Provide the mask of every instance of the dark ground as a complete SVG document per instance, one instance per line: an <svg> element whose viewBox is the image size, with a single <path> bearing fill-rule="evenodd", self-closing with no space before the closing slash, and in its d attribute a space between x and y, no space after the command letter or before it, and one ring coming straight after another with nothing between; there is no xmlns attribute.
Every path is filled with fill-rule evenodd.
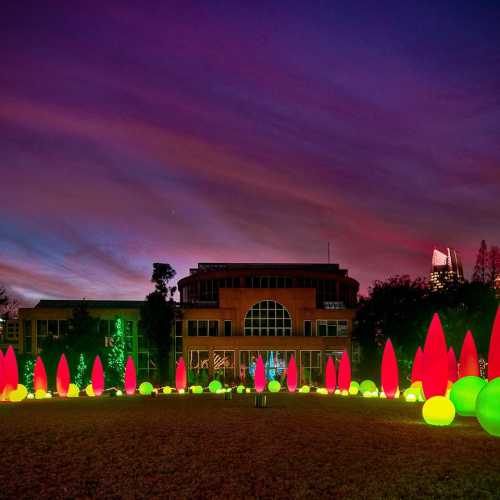
<svg viewBox="0 0 500 500"><path fill-rule="evenodd" d="M279 497L404 498L429 497L500 498L500 439L491 437L481 429L474 418L458 418L451 428L435 428L425 425L420 418L421 405L393 401L308 394L290 394L268 395L268 409L253 409L253 395L234 395L233 401L224 401L222 395L140 397L34 401L0 405L0 497L165 497L188 498Z"/></svg>

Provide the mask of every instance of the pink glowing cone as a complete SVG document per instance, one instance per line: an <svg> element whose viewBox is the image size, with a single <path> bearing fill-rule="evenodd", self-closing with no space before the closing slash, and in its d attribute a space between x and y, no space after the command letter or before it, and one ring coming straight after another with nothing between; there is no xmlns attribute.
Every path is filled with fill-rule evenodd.
<svg viewBox="0 0 500 500"><path fill-rule="evenodd" d="M133 356L129 356L126 363L124 377L124 388L127 395L134 395L136 388L136 371L134 361L132 357Z"/></svg>
<svg viewBox="0 0 500 500"><path fill-rule="evenodd" d="M456 357L453 347L450 347L448 351L448 380L449 380L454 383L458 378L458 369Z"/></svg>
<svg viewBox="0 0 500 500"><path fill-rule="evenodd" d="M18 381L18 369L16 356L13 347L10 345L8 348L4 357L4 378L5 384L3 393L6 398L10 392L17 389Z"/></svg>
<svg viewBox="0 0 500 500"><path fill-rule="evenodd" d="M57 368L56 377L56 388L57 392L60 397L65 397L67 394L70 382L70 373L69 368L65 354L62 354L59 361Z"/></svg>
<svg viewBox="0 0 500 500"><path fill-rule="evenodd" d="M420 346L419 346L416 352L414 360L412 367L411 378L411 382L413 383L417 381L422 381L423 375L423 351Z"/></svg>
<svg viewBox="0 0 500 500"><path fill-rule="evenodd" d="M467 376L479 376L480 374L477 350L472 333L471 331L468 331L464 339L460 356L459 369L459 378Z"/></svg>
<svg viewBox="0 0 500 500"><path fill-rule="evenodd" d="M399 376L397 360L391 340L387 338L383 354L381 370L381 381L382 389L388 399L393 399L397 391L399 383Z"/></svg>
<svg viewBox="0 0 500 500"><path fill-rule="evenodd" d="M91 374L91 380L93 391L95 396L100 396L103 392L105 383L103 366L101 361L99 355L97 355L94 361Z"/></svg>
<svg viewBox="0 0 500 500"><path fill-rule="evenodd" d="M263 361L261 355L259 355L256 364L255 372L254 377L254 384L256 392L260 393L263 392L266 386L265 369Z"/></svg>
<svg viewBox="0 0 500 500"><path fill-rule="evenodd" d="M341 391L349 390L351 382L351 368L350 359L348 355L347 351L344 351L340 363L338 373L338 386Z"/></svg>
<svg viewBox="0 0 500 500"><path fill-rule="evenodd" d="M178 361L176 369L176 375L175 379L176 387L177 391L186 389L187 381L186 368L184 360L182 356L181 356Z"/></svg>
<svg viewBox="0 0 500 500"><path fill-rule="evenodd" d="M286 379L289 392L295 392L297 387L297 366L293 355L292 355L289 362L287 373L287 377Z"/></svg>
<svg viewBox="0 0 500 500"><path fill-rule="evenodd" d="M425 343L423 361L423 373L422 384L425 397L428 399L434 396L445 396L448 383L448 364L447 349L444 332L439 317L437 313L435 313L430 324Z"/></svg>
<svg viewBox="0 0 500 500"><path fill-rule="evenodd" d="M500 305L497 310L496 317L493 325L489 348L488 361L488 380L492 380L500 376Z"/></svg>
<svg viewBox="0 0 500 500"><path fill-rule="evenodd" d="M329 356L327 361L325 373L325 386L328 392L329 393L333 393L336 388L336 370L333 358Z"/></svg>
<svg viewBox="0 0 500 500"><path fill-rule="evenodd" d="M47 376L45 367L42 358L38 356L35 363L34 372L34 376L33 383L35 392L39 390L47 391Z"/></svg>
<svg viewBox="0 0 500 500"><path fill-rule="evenodd" d="M4 357L2 352L0 348L0 400L2 400L4 396L5 382L6 384L5 378Z"/></svg>

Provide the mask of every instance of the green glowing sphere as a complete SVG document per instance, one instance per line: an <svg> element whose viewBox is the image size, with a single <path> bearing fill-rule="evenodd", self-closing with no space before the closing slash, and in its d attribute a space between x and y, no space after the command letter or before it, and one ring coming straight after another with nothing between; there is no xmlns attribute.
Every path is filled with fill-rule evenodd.
<svg viewBox="0 0 500 500"><path fill-rule="evenodd" d="M208 388L211 393L216 393L222 389L222 385L220 381L218 380L212 380L209 384Z"/></svg>
<svg viewBox="0 0 500 500"><path fill-rule="evenodd" d="M359 383L355 381L352 381L349 388L349 394L352 395L357 395L359 391L359 387L360 387Z"/></svg>
<svg viewBox="0 0 500 500"><path fill-rule="evenodd" d="M476 416L481 426L485 431L494 436L500 437L500 377L499 377L492 380L483 387L478 396L476 402Z"/></svg>
<svg viewBox="0 0 500 500"><path fill-rule="evenodd" d="M403 392L403 396L406 402L417 402L419 399L421 389L419 388L410 387Z"/></svg>
<svg viewBox="0 0 500 500"><path fill-rule="evenodd" d="M281 386L280 382L276 380L273 380L268 383L268 388L269 392L276 393L280 392L281 388Z"/></svg>
<svg viewBox="0 0 500 500"><path fill-rule="evenodd" d="M162 389L163 394L171 394L172 392L172 388L169 386L164 386Z"/></svg>
<svg viewBox="0 0 500 500"><path fill-rule="evenodd" d="M95 395L92 384L88 384L85 389L86 395L90 397L94 397Z"/></svg>
<svg viewBox="0 0 500 500"><path fill-rule="evenodd" d="M199 385L195 385L191 387L191 392L194 394L202 394L203 392L203 387Z"/></svg>
<svg viewBox="0 0 500 500"><path fill-rule="evenodd" d="M299 390L300 393L309 393L310 391L310 387L307 385L303 385Z"/></svg>
<svg viewBox="0 0 500 500"><path fill-rule="evenodd" d="M363 380L359 386L359 390L363 396L366 392L374 394L373 393L378 391L376 384L373 381L369 380Z"/></svg>
<svg viewBox="0 0 500 500"><path fill-rule="evenodd" d="M154 389L153 385L149 382L142 382L139 387L139 393L142 395L151 395Z"/></svg>
<svg viewBox="0 0 500 500"><path fill-rule="evenodd" d="M37 389L35 393L35 399L45 399L46 397L46 391L45 391L42 389Z"/></svg>
<svg viewBox="0 0 500 500"><path fill-rule="evenodd" d="M27 397L28 393L28 392L25 386L21 384L18 384L16 389L9 392L8 397L9 401L14 402L18 402L22 401Z"/></svg>
<svg viewBox="0 0 500 500"><path fill-rule="evenodd" d="M462 416L474 416L476 413L476 400L481 390L488 383L483 379L476 376L466 376L456 381L451 388L450 398L454 405L458 414Z"/></svg>
<svg viewBox="0 0 500 500"><path fill-rule="evenodd" d="M245 387L242 385L238 385L236 390L238 394L242 394L245 390Z"/></svg>
<svg viewBox="0 0 500 500"><path fill-rule="evenodd" d="M447 426L451 424L455 417L455 408L452 402L444 396L433 396L424 403L422 410L422 415L425 422L430 425L439 426Z"/></svg>
<svg viewBox="0 0 500 500"><path fill-rule="evenodd" d="M69 398L79 397L79 387L74 384L69 384L67 395Z"/></svg>

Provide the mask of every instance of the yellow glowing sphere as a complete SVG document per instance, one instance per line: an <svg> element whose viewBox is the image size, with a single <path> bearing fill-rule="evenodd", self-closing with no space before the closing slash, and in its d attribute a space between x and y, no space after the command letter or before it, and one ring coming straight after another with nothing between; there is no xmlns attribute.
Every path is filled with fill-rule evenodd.
<svg viewBox="0 0 500 500"><path fill-rule="evenodd" d="M340 395L340 391L341 393L340 389L336 389L334 392L335 395Z"/></svg>
<svg viewBox="0 0 500 500"><path fill-rule="evenodd" d="M425 422L430 425L439 426L447 426L451 424L455 417L455 407L450 400L443 396L434 396L427 400L423 406L422 411L422 415Z"/></svg>
<svg viewBox="0 0 500 500"><path fill-rule="evenodd" d="M179 389L178 393L180 394L184 394L185 392L185 390L181 388L182 389Z"/></svg>
<svg viewBox="0 0 500 500"><path fill-rule="evenodd" d="M51 392L47 392L45 396L45 398L52 398L52 394Z"/></svg>
<svg viewBox="0 0 500 500"><path fill-rule="evenodd" d="M72 398L79 397L79 393L80 391L77 385L75 384L69 384L67 395L67 397Z"/></svg>
<svg viewBox="0 0 500 500"><path fill-rule="evenodd" d="M251 388L245 388L245 391L247 394L251 393Z"/></svg>
<svg viewBox="0 0 500 500"><path fill-rule="evenodd" d="M380 394L380 398L383 399L387 399L387 397L385 393L386 392L381 391Z"/></svg>
<svg viewBox="0 0 500 500"><path fill-rule="evenodd" d="M352 395L357 395L359 392L359 383L358 383L354 381L352 382L351 383L349 389L349 394Z"/></svg>
<svg viewBox="0 0 500 500"><path fill-rule="evenodd" d="M325 388L319 388L315 391L319 394L324 395L328 395L328 390Z"/></svg>
<svg viewBox="0 0 500 500"><path fill-rule="evenodd" d="M34 394L32 393L28 393L27 398L28 399L34 399Z"/></svg>
<svg viewBox="0 0 500 500"><path fill-rule="evenodd" d="M408 402L416 402L417 400L417 398L415 394L413 393L408 393L405 397L405 401Z"/></svg>
<svg viewBox="0 0 500 500"><path fill-rule="evenodd" d="M372 397L372 393L368 391L367 391L363 393L363 397L366 398L370 398Z"/></svg>
<svg viewBox="0 0 500 500"><path fill-rule="evenodd" d="M95 395L92 384L88 384L85 389L85 392L88 397L94 397Z"/></svg>
<svg viewBox="0 0 500 500"><path fill-rule="evenodd" d="M27 397L28 393L28 392L25 386L21 384L18 384L16 389L12 391L9 392L8 397L9 401L14 402L19 402L23 400Z"/></svg>
<svg viewBox="0 0 500 500"><path fill-rule="evenodd" d="M398 387L394 396L394 398L399 398L400 396L400 391L399 387Z"/></svg>
<svg viewBox="0 0 500 500"><path fill-rule="evenodd" d="M164 386L162 389L163 394L171 394L172 392L172 388L169 386Z"/></svg>
<svg viewBox="0 0 500 500"><path fill-rule="evenodd" d="M120 397L121 395L122 397L123 393L119 388L116 392L116 396Z"/></svg>
<svg viewBox="0 0 500 500"><path fill-rule="evenodd" d="M347 396L349 395L349 391L347 390L342 390L341 393L342 396Z"/></svg>
<svg viewBox="0 0 500 500"><path fill-rule="evenodd" d="M47 397L47 393L42 389L37 389L35 393L35 399L44 399Z"/></svg>

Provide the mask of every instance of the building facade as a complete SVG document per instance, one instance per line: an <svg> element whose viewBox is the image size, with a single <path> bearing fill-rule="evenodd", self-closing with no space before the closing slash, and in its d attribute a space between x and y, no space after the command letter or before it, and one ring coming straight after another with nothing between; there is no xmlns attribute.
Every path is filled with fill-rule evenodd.
<svg viewBox="0 0 500 500"><path fill-rule="evenodd" d="M432 264L429 281L431 290L436 291L440 290L453 283L464 283L464 276L462 263L459 255L454 249L448 248L443 252L437 249L434 249L432 259Z"/></svg>
<svg viewBox="0 0 500 500"><path fill-rule="evenodd" d="M345 350L355 362L357 352L353 346L351 337L359 284L336 264L262 264L200 263L189 275L178 282L180 301L178 305L178 318L174 323L172 332L165 332L166 341L170 342L172 352L171 369L181 355L185 359L191 383L217 376L228 382L251 381L256 360L259 354L263 357L269 378L283 378L290 359L294 355L300 374L300 382L313 384L322 382L324 365L329 354L339 358ZM141 333L140 314L141 301L86 301L87 308L102 336L104 346L109 343L117 316L124 320L127 351L136 359L139 379L154 378L155 365L154 354L148 348ZM45 337L63 334L69 326L73 311L81 301L41 300L35 307L19 309L19 351L26 353L38 353Z"/></svg>

